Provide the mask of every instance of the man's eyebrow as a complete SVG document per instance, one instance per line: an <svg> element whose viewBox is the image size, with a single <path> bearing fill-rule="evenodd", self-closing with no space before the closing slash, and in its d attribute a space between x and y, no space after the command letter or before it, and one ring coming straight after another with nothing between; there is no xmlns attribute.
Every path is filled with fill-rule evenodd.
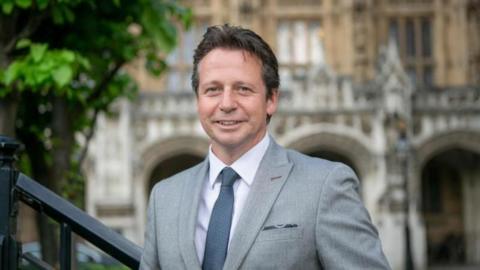
<svg viewBox="0 0 480 270"><path fill-rule="evenodd" d="M254 84L250 83L251 82L241 81L235 81L233 84L233 86L245 86L254 87Z"/></svg>
<svg viewBox="0 0 480 270"><path fill-rule="evenodd" d="M211 81L209 81L201 83L200 86L211 85L216 85L221 84L219 81L215 80Z"/></svg>

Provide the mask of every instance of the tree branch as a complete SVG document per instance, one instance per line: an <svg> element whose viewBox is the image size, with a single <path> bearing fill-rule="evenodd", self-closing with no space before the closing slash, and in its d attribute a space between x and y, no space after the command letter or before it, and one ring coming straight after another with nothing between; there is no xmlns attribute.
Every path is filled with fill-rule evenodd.
<svg viewBox="0 0 480 270"><path fill-rule="evenodd" d="M91 103L92 102L99 97L106 87L118 72L125 62L126 61L122 59L122 60L115 63L113 68L108 71L97 86L94 89L92 93L87 99L87 104Z"/></svg>
<svg viewBox="0 0 480 270"><path fill-rule="evenodd" d="M78 163L79 168L81 168L82 164L86 157L89 147L90 142L93 137L95 129L96 123L100 109L96 108L94 110L93 118L90 124L89 130L88 131L85 135L85 144L79 157L77 161Z"/></svg>
<svg viewBox="0 0 480 270"><path fill-rule="evenodd" d="M115 63L113 68L108 71L102 79L100 83L95 87L91 95L87 99L87 104L89 104L99 97L104 90L118 72L125 62L124 60ZM91 139L92 139L94 134L96 122L101 108L95 107L92 119L88 132L85 135L85 144L79 157L77 161L80 167L86 157Z"/></svg>
<svg viewBox="0 0 480 270"><path fill-rule="evenodd" d="M45 18L48 12L44 12L40 14L35 16L30 17L25 27L15 35L10 40L5 47L5 50L8 55L14 48L18 40L29 37L30 36L37 30L41 23Z"/></svg>

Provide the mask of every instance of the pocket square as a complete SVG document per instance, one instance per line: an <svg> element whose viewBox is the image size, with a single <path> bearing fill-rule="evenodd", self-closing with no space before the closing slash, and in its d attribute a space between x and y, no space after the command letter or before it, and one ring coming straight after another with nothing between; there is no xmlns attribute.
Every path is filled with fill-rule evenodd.
<svg viewBox="0 0 480 270"><path fill-rule="evenodd" d="M264 231L269 230L279 229L286 228L295 228L299 226L296 224L275 224L277 225L273 225L265 226L263 229Z"/></svg>

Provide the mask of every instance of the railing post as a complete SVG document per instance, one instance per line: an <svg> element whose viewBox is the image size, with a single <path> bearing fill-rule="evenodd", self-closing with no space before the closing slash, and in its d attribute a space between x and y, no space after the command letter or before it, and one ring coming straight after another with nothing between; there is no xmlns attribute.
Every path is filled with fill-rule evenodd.
<svg viewBox="0 0 480 270"><path fill-rule="evenodd" d="M72 258L72 234L71 229L69 225L65 223L61 223L60 234L60 270L70 270L71 268Z"/></svg>
<svg viewBox="0 0 480 270"><path fill-rule="evenodd" d="M17 142L10 138L4 136L0 136L0 269L11 270L18 268L19 258L19 246L16 240L16 222L18 211L18 199L15 194L14 190L17 179L18 173L13 167L13 163L15 160L15 154L20 145Z"/></svg>

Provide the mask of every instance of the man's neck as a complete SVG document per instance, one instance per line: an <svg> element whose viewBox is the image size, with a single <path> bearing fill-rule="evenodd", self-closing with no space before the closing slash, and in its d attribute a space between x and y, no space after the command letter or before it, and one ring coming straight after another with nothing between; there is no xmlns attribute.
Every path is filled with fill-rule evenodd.
<svg viewBox="0 0 480 270"><path fill-rule="evenodd" d="M231 165L232 164L237 160L251 148L244 150L218 148L216 149L212 144L212 151L217 158L227 165Z"/></svg>
<svg viewBox="0 0 480 270"><path fill-rule="evenodd" d="M267 131L256 143L248 147L243 146L239 146L230 148L224 147L216 147L216 145L212 143L212 147L211 149L214 155L219 159L226 165L230 165L232 164L246 153L259 144L265 137L266 136L268 136Z"/></svg>

